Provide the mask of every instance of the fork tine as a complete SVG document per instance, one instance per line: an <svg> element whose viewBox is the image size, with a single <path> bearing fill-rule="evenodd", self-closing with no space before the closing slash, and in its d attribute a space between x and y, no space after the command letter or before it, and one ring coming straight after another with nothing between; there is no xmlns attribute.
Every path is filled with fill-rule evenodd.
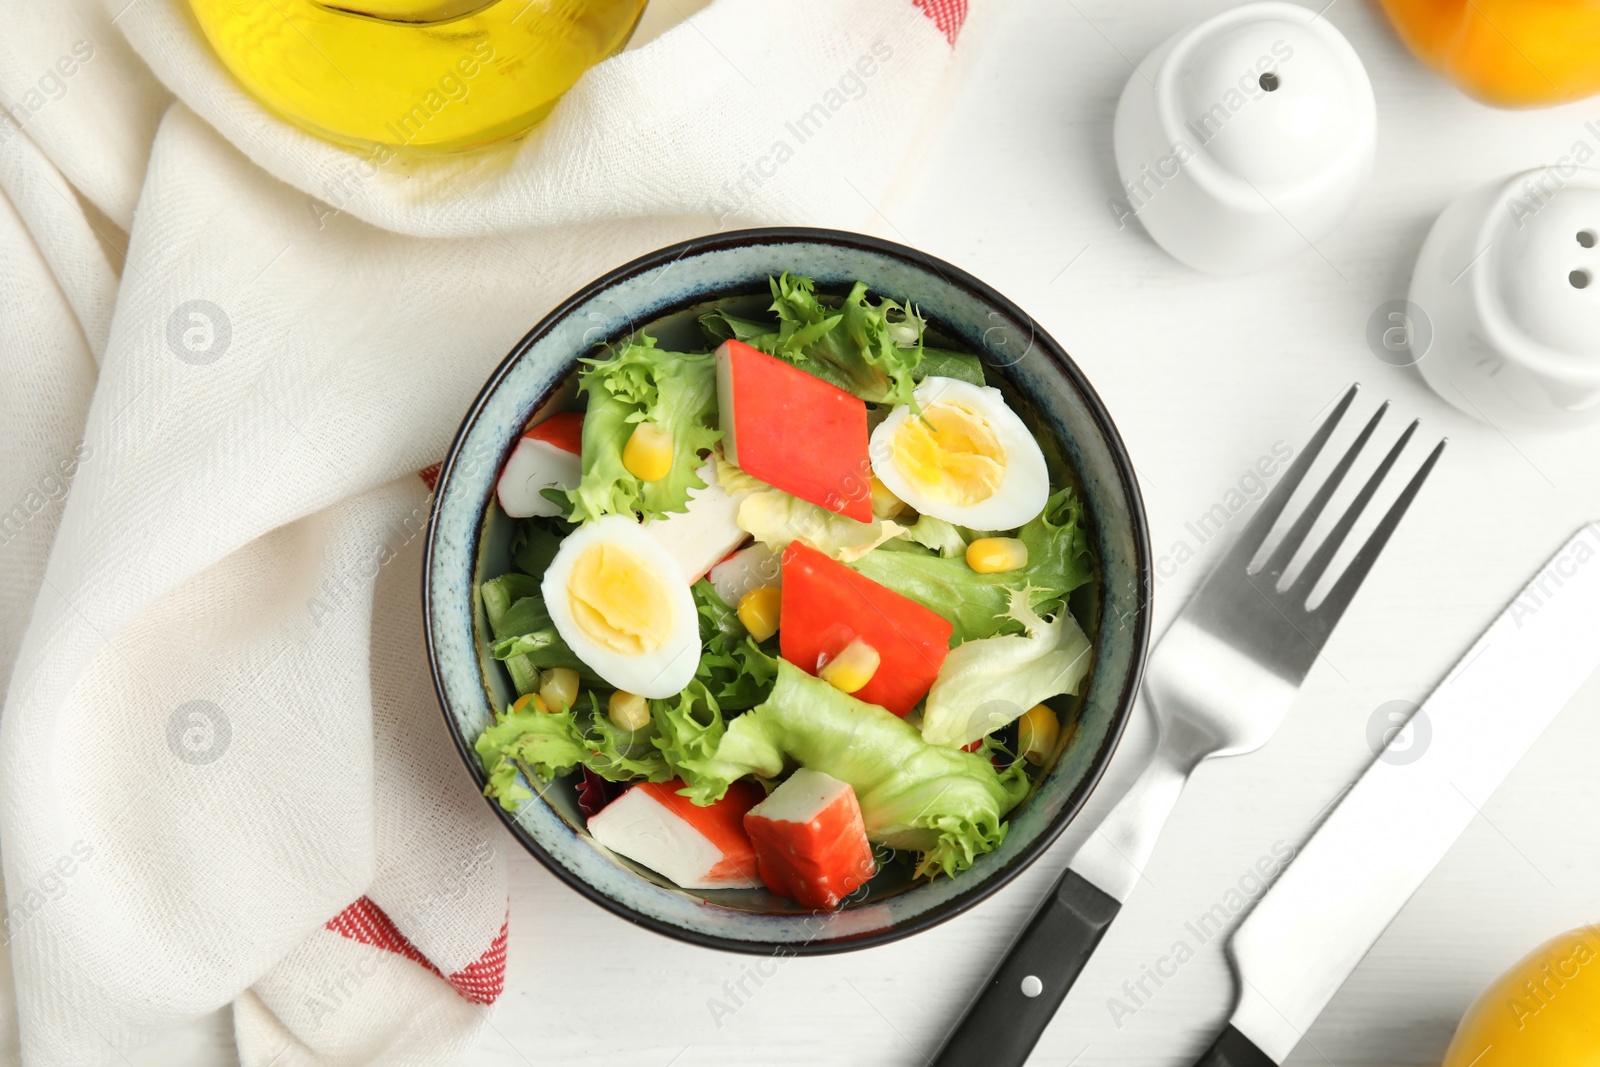
<svg viewBox="0 0 1600 1067"><path fill-rule="evenodd" d="M1296 521L1263 567L1263 571L1275 582L1283 573L1364 447L1390 406L1386 400L1377 410L1319 489L1316 495Z"/></svg>
<svg viewBox="0 0 1600 1067"><path fill-rule="evenodd" d="M1330 632L1360 586L1445 449L1449 438L1440 440L1364 544L1356 554L1345 571L1312 615L1319 629Z"/></svg>
<svg viewBox="0 0 1600 1067"><path fill-rule="evenodd" d="M1265 499L1234 545L1218 564L1216 570L1244 570L1259 549L1322 448L1353 401L1361 386L1356 382L1348 390Z"/></svg>
<svg viewBox="0 0 1600 1067"><path fill-rule="evenodd" d="M1327 537L1312 556L1301 576L1296 579L1295 586L1305 592L1308 596L1325 571L1350 531L1413 436L1420 422L1415 419L1404 431L1368 479Z"/></svg>

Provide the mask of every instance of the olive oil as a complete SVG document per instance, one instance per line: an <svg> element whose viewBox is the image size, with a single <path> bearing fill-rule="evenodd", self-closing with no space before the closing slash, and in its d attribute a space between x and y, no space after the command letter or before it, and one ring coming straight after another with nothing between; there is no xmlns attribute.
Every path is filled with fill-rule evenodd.
<svg viewBox="0 0 1600 1067"><path fill-rule="evenodd" d="M242 86L275 113L322 137L354 147L384 146L398 151L448 151L469 148L518 135L542 119L585 70L626 45L647 0L349 0L337 7L311 0L189 0L198 24L218 56Z"/></svg>

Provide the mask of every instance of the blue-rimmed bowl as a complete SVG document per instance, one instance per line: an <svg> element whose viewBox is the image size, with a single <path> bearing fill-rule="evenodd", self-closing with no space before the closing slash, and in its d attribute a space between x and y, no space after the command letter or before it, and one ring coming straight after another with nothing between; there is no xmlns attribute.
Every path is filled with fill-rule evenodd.
<svg viewBox="0 0 1600 1067"><path fill-rule="evenodd" d="M665 345L705 346L694 321L710 304L731 301L759 308L770 277L786 271L812 276L820 292L842 294L859 278L877 294L917 304L942 344L979 353L989 377L1037 435L1055 472L1071 472L1085 500L1091 538L1101 569L1098 582L1074 594L1073 610L1095 642L1095 666L1074 709L1076 725L1057 759L1011 816L1005 842L959 875L930 882L885 870L861 900L835 913L813 914L760 890L686 891L601 848L587 835L570 782L529 783L538 793L512 814L493 806L513 835L560 878L587 897L626 919L685 941L745 952L823 953L866 947L916 933L971 907L1025 869L1075 817L1109 761L1132 707L1148 643L1151 562L1141 498L1126 450L1100 400L1069 356L1020 309L982 282L946 263L903 246L861 235L816 229L777 228L738 231L695 239L649 254L585 286L530 330L493 375L467 414L439 477L427 545L423 590L428 652L445 719L467 769L481 790L485 779L472 743L515 694L501 665L492 658L478 584L509 570L512 524L492 503L497 472L531 418L572 402L576 359L598 345L649 331Z"/></svg>

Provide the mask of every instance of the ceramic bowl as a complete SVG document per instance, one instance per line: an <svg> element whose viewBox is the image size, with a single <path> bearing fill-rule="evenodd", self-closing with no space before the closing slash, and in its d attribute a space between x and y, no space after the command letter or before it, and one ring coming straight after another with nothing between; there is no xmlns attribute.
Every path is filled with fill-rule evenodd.
<svg viewBox="0 0 1600 1067"><path fill-rule="evenodd" d="M914 933L963 911L1019 874L1062 832L1098 782L1129 716L1147 648L1151 565L1143 507L1128 455L1103 405L1069 356L1022 311L986 285L949 264L898 245L854 234L808 229L761 229L714 235L662 249L592 282L550 313L515 347L472 404L439 475L427 545L424 598L428 654L447 726L476 785L485 781L471 744L515 694L501 665L490 657L478 584L509 569L510 521L491 503L497 472L527 423L543 412L571 401L576 358L640 331L651 332L665 345L704 346L694 319L712 303L744 299L755 309L765 305L768 277L787 271L813 276L820 292L843 295L855 279L866 280L874 292L918 304L940 343L960 345L984 358L988 376L1036 433L1054 468L1072 470L1086 502L1092 540L1102 571L1098 582L1074 594L1073 609L1094 640L1096 664L1076 708L1077 728L1053 765L1010 817L1005 843L957 876L915 882L895 864L874 878L864 899L834 913L811 913L762 890L686 891L596 845L587 834L569 780L533 783L540 793L511 814L493 806L512 835L561 879L600 905L634 922L685 941L749 952L822 953L869 946Z"/></svg>
<svg viewBox="0 0 1600 1067"><path fill-rule="evenodd" d="M1230 9L1172 36L1141 62L1122 92L1114 122L1114 148L1125 199L1119 212L1137 216L1154 240L1175 258L1196 269L1213 273L1237 273L1259 269L1298 253L1330 232L1348 213L1370 171L1375 153L1376 113L1374 94L1362 63L1348 41L1316 12L1288 3L1262 1Z"/></svg>
<svg viewBox="0 0 1600 1067"><path fill-rule="evenodd" d="M1461 410L1490 423L1568 430L1600 421L1600 169L1560 164L1498 179L1463 195L1440 215L1420 251L1410 290L1411 311L1431 330L1431 343L1417 343L1412 355L1422 376L1442 397Z"/></svg>

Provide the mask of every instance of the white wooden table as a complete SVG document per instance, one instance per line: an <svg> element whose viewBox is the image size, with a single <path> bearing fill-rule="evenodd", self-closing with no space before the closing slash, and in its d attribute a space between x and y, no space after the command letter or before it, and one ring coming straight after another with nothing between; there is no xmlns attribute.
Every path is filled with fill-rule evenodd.
<svg viewBox="0 0 1600 1067"><path fill-rule="evenodd" d="M1225 0L1019 0L973 16L962 41L960 88L903 198L879 206L877 231L964 266L1020 303L1063 343L1089 375L1120 427L1141 478L1157 558L1185 543L1197 558L1168 570L1156 594L1157 633L1195 586L1225 537L1201 543L1189 529L1280 441L1299 447L1324 407L1352 380L1367 386L1357 414L1392 398L1391 434L1414 415L1424 419L1422 439L1452 438L1444 461L1344 620L1278 735L1261 752L1201 767L1177 810L1155 859L1035 1053L1034 1064L1188 1065L1231 1010L1232 986L1220 936L1202 944L1185 924L1222 902L1261 856L1305 840L1316 816L1370 761L1368 721L1389 700L1420 701L1532 572L1583 522L1600 517L1600 431L1564 437L1498 431L1454 412L1410 371L1380 363L1364 341L1369 313L1405 293L1416 251L1438 211L1469 186L1565 155L1600 115L1600 101L1520 114L1477 106L1412 60L1369 2L1337 0L1326 13L1363 57L1376 91L1380 122L1376 172L1353 214L1333 235L1279 269L1226 280L1195 274L1164 255L1133 221L1119 228L1107 201L1119 192L1110 149L1112 111L1131 65L1177 28L1229 5ZM514 846L508 986L467 1063L491 1067L577 1062L645 1067L772 1064L922 1064L1065 861L1138 769L1151 744L1149 723L1131 725L1108 777L1078 821L1033 869L971 912L905 942L835 957L786 961L732 1016L715 1019L707 1006L756 961L676 943L613 917L566 888ZM1290 1060L1294 1066L1437 1064L1461 1013L1492 976L1544 938L1599 917L1600 682L1589 684L1518 767L1329 1006ZM221 1013L132 1056L133 1063L216 1063L232 1056L230 1020ZM1196 955L1137 1004L1123 988L1183 941ZM658 0L652 20L674 19L702 4Z"/></svg>

